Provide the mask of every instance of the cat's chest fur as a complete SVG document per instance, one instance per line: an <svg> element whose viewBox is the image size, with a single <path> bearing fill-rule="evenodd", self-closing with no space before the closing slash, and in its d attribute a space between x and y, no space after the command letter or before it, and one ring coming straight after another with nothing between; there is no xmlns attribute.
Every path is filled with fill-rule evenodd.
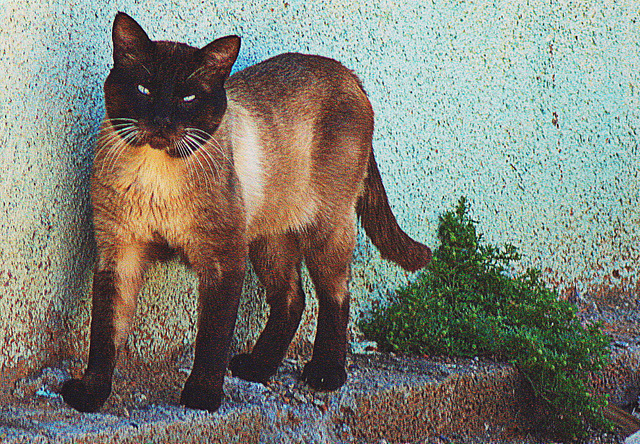
<svg viewBox="0 0 640 444"><path fill-rule="evenodd" d="M126 162L122 163L120 171L112 186L118 196L116 206L126 222L128 235L137 240L150 241L159 235L171 244L179 244L184 242L185 234L193 224L193 197L188 185L188 175L181 160L172 159L163 152L143 145L130 155Z"/></svg>

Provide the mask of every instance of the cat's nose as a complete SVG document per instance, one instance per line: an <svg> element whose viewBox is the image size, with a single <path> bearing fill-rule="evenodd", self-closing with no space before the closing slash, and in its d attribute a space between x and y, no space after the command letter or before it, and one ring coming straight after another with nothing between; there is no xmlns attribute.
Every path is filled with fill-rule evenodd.
<svg viewBox="0 0 640 444"><path fill-rule="evenodd" d="M154 121L155 125L162 129L167 129L171 127L173 123L171 117L167 115L157 115L159 116L155 116Z"/></svg>

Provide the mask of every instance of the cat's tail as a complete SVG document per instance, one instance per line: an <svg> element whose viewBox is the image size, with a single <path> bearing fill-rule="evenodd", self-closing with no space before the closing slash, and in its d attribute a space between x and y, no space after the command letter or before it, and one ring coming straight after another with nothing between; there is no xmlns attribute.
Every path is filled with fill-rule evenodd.
<svg viewBox="0 0 640 444"><path fill-rule="evenodd" d="M357 201L356 210L366 233L373 243L380 251L383 258L392 261L409 271L415 271L424 267L430 262L432 255L431 250L426 246L410 238L399 226L391 210L388 200L372 150L369 159L368 170L364 185L364 191Z"/></svg>

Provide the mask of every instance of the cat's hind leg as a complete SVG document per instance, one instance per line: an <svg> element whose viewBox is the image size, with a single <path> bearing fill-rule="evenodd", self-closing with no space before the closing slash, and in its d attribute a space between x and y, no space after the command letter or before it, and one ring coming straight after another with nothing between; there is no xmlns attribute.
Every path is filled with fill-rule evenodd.
<svg viewBox="0 0 640 444"><path fill-rule="evenodd" d="M229 366L234 376L251 381L265 383L276 371L286 353L290 343L297 330L304 309L305 299L300 276L301 256L300 246L297 237L292 233L273 235L260 238L250 245L250 256L254 269L266 290L267 302L270 307L269 318L251 353L241 354L232 359Z"/></svg>
<svg viewBox="0 0 640 444"><path fill-rule="evenodd" d="M317 329L311 361L305 365L301 379L317 390L336 390L345 383L347 377L345 368L350 297L348 286L350 274L350 265L356 237L355 215L349 214L339 221L329 224L332 228L327 234L316 233L309 241L309 245L305 247L305 261L315 287L319 305Z"/></svg>

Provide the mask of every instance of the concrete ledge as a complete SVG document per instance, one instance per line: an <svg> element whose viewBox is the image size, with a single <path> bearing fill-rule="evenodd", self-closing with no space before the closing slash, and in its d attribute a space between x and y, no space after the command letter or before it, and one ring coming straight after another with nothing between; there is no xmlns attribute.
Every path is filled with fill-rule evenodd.
<svg viewBox="0 0 640 444"><path fill-rule="evenodd" d="M162 443L343 443L366 442L413 442L440 435L494 436L527 428L522 410L526 402L526 390L516 371L507 365L472 360L436 361L369 355L352 357L349 371L350 381L336 393L318 393L297 382L300 366L296 361L287 361L280 372L267 387L230 377L225 380L226 400L219 412L212 414L186 409L168 404L148 405L118 413L81 414L67 407L53 391L55 383L44 382L35 401L5 407L0 410L0 441L7 444L30 443L95 443L141 444Z"/></svg>

